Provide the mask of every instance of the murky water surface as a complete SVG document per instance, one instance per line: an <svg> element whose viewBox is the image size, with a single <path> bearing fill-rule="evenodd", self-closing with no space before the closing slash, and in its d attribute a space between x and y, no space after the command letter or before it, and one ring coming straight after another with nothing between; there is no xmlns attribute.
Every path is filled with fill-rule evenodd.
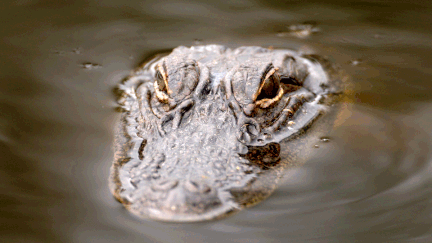
<svg viewBox="0 0 432 243"><path fill-rule="evenodd" d="M309 242L432 242L432 236L432 125L432 36L430 32L432 8L430 4L422 5L397 1L364 1L337 3L290 3L247 1L230 1L214 6L207 2L119 1L53 1L17 0L4 2L0 10L1 25L0 108L0 151L2 159L0 166L0 229L2 242ZM130 214L111 196L106 184L113 155L113 128L120 115L113 110L116 105L111 89L149 55L181 45L216 43L230 46L255 45L298 49L327 56L346 70L353 80L353 100L336 129L328 133L329 141L318 141L312 159L301 167L288 170L278 190L268 199L256 206L222 220L196 224L172 224L139 220ZM291 26L305 22L317 24L307 33L293 34Z"/></svg>

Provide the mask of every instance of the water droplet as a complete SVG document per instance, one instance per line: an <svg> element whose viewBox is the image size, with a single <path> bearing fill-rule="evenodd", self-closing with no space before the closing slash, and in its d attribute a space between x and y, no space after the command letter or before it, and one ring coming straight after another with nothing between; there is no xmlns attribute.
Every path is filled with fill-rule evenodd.
<svg viewBox="0 0 432 243"><path fill-rule="evenodd" d="M319 148L319 145L317 144L313 146L315 147L313 148Z"/></svg>
<svg viewBox="0 0 432 243"><path fill-rule="evenodd" d="M202 45L203 44L203 40L201 39L194 39L193 44L196 45Z"/></svg>
<svg viewBox="0 0 432 243"><path fill-rule="evenodd" d="M379 39L381 39L383 36L380 34L376 34L375 33L374 38Z"/></svg>
<svg viewBox="0 0 432 243"><path fill-rule="evenodd" d="M76 48L71 51L75 54L81 54L82 52L81 48Z"/></svg>
<svg viewBox="0 0 432 243"><path fill-rule="evenodd" d="M356 66L362 63L362 60L358 59L353 59L355 60L351 60L350 63L352 66Z"/></svg>
<svg viewBox="0 0 432 243"><path fill-rule="evenodd" d="M280 31L275 35L278 37L284 37L288 35L288 34L289 33Z"/></svg>
<svg viewBox="0 0 432 243"><path fill-rule="evenodd" d="M330 138L326 137L322 137L321 139L320 137L320 141L324 143L325 143L330 141Z"/></svg>
<svg viewBox="0 0 432 243"><path fill-rule="evenodd" d="M101 68L102 66L98 64L92 63L84 63L81 65L84 69L91 70Z"/></svg>
<svg viewBox="0 0 432 243"><path fill-rule="evenodd" d="M67 52L59 50L55 50L54 53L58 55L63 55Z"/></svg>
<svg viewBox="0 0 432 243"><path fill-rule="evenodd" d="M288 35L297 37L302 39L308 37L313 34L320 31L320 30L317 26L316 28L317 23L313 21L308 21L301 24L294 24L287 27L289 31L283 32L278 32L277 35L279 37L284 37Z"/></svg>

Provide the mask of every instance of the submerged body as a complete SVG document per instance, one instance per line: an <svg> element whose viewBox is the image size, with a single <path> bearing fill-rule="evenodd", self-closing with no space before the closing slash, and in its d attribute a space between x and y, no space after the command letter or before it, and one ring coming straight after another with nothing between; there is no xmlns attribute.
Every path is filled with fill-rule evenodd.
<svg viewBox="0 0 432 243"><path fill-rule="evenodd" d="M316 56L305 55L289 50L272 50L259 47L243 47L232 49L216 45L190 47L177 47L170 55L155 58L139 69L120 86L121 94L122 120L117 131L115 148L116 152L110 179L111 191L130 211L139 216L168 221L198 221L218 218L257 202L268 196L275 188L283 168L289 164L295 164L298 160L293 149L286 149L285 143L296 139L322 115L329 112L329 105L334 103L343 91L343 82Z"/></svg>

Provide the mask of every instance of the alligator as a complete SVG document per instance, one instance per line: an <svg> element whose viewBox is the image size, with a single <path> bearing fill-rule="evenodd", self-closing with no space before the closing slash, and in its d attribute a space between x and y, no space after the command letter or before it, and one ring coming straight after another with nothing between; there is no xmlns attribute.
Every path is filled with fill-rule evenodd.
<svg viewBox="0 0 432 243"><path fill-rule="evenodd" d="M317 131L328 131L333 125L334 118L323 119L331 114L344 92L344 78L331 63L321 56L301 53L293 50L266 48L250 46L233 49L219 45L205 45L188 47L181 46L173 49L171 53L158 55L138 68L117 87L119 108L121 115L115 137L115 157L111 169L109 184L113 195L131 212L141 218L178 222L192 222L220 218L263 200L275 190L285 168L303 163L298 154L307 154L314 148L310 141L317 141L316 135L312 139L304 134L312 128L321 126Z"/></svg>

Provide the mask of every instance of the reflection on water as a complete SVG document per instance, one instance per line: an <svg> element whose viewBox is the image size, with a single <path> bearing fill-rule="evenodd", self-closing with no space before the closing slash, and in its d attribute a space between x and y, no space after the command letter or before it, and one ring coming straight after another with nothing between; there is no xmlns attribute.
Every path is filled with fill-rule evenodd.
<svg viewBox="0 0 432 243"><path fill-rule="evenodd" d="M426 242L432 241L431 170L431 126L432 102L430 23L431 7L410 3L374 1L339 4L316 4L241 1L216 5L176 2L150 3L137 1L128 5L120 1L91 2L77 1L72 5L60 2L23 0L6 3L1 7L2 24L2 58L0 90L0 148L3 160L0 166L2 240L9 242L114 242L118 241L143 242L268 242L272 241L309 242ZM113 87L145 58L154 53L181 45L192 45L197 38L205 44L216 43L232 46L255 45L293 48L329 56L353 77L355 102L349 106L337 129L328 133L329 142L324 143L318 138L312 159L303 166L287 171L283 182L273 196L258 205L226 219L201 224L168 224L139 220L130 215L111 196L106 185L112 157L113 128L119 117L114 111ZM315 20L320 31L303 39L292 36L277 36L289 26Z"/></svg>

